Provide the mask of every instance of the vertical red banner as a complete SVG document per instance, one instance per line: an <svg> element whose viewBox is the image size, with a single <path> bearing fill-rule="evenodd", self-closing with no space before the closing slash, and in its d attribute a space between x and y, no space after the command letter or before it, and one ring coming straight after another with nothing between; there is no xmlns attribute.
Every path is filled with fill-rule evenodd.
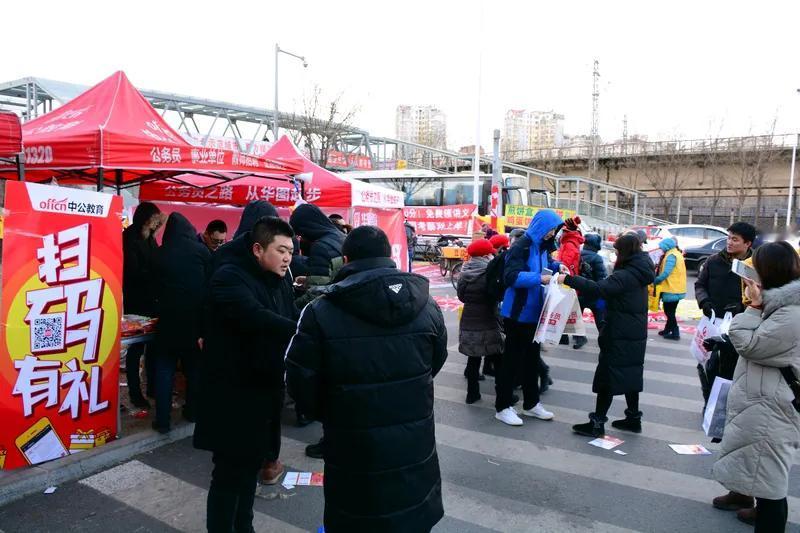
<svg viewBox="0 0 800 533"><path fill-rule="evenodd" d="M119 354L122 289L121 197L90 191L10 181L6 184L0 328L0 468L10 469L51 460L99 446L116 437L119 388Z"/></svg>
<svg viewBox="0 0 800 533"><path fill-rule="evenodd" d="M399 270L408 271L409 264L408 248L404 225L404 220L403 211L399 209L383 209L360 207L353 207L353 227L364 225L378 226L386 233L391 245L392 253L392 258Z"/></svg>

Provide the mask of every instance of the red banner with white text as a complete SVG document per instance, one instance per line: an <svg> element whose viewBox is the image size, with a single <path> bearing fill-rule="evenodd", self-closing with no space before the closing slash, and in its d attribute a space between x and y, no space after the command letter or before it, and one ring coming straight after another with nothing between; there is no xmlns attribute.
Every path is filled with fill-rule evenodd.
<svg viewBox="0 0 800 533"><path fill-rule="evenodd" d="M414 206L404 208L404 215L414 227L418 235L472 235L472 218L476 210L476 204L461 204L437 207Z"/></svg>
<svg viewBox="0 0 800 533"><path fill-rule="evenodd" d="M386 233L391 245L392 254L391 256L398 269L408 271L409 262L407 241L405 232L403 214L401 210L397 209L382 209L359 207L353 208L353 227L357 227L363 225L370 225L379 227Z"/></svg>
<svg viewBox="0 0 800 533"><path fill-rule="evenodd" d="M89 191L17 182L7 182L5 201L5 236L3 249L0 368L0 470L40 463L99 446L116 437L119 382L119 353L122 289L121 197Z"/></svg>

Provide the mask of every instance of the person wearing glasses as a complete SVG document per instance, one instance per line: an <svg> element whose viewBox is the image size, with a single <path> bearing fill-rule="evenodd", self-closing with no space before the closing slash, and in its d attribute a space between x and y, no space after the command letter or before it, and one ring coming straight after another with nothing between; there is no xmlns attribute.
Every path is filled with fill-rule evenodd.
<svg viewBox="0 0 800 533"><path fill-rule="evenodd" d="M227 239L227 224L223 221L218 219L210 221L203 233L198 235L198 240L204 244L212 253L225 243Z"/></svg>

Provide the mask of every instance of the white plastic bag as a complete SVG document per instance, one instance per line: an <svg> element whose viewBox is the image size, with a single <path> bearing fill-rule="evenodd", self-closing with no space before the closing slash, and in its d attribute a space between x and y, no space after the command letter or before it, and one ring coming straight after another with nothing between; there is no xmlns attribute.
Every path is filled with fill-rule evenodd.
<svg viewBox="0 0 800 533"><path fill-rule="evenodd" d="M706 435L713 438L722 438L726 419L727 398L733 381L717 376L714 381L704 415L702 426Z"/></svg>
<svg viewBox="0 0 800 533"><path fill-rule="evenodd" d="M718 322L719 335L728 335L733 316L731 312L726 312L722 320L718 319L719 323Z"/></svg>
<svg viewBox="0 0 800 533"><path fill-rule="evenodd" d="M534 338L534 342L556 345L559 343L568 319L577 298L575 291L558 284L557 276L553 276L548 286L542 311Z"/></svg>
<svg viewBox="0 0 800 533"><path fill-rule="evenodd" d="M719 326L713 311L710 319L704 315L698 324L695 335L690 346L690 352L700 364L705 365L709 358L711 353L703 347L703 342L706 338L720 335Z"/></svg>
<svg viewBox="0 0 800 533"><path fill-rule="evenodd" d="M586 336L586 327L583 318L583 314L577 298L573 299L573 306L566 323L563 333L566 334L571 334L577 336Z"/></svg>

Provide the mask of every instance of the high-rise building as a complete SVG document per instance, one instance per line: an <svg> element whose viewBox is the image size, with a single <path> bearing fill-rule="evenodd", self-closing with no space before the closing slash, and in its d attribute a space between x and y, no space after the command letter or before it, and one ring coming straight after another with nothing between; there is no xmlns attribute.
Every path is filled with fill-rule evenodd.
<svg viewBox="0 0 800 533"><path fill-rule="evenodd" d="M502 148L504 152L510 151L529 150L557 147L563 143L563 124L564 116L552 111L509 110L506 114Z"/></svg>
<svg viewBox="0 0 800 533"><path fill-rule="evenodd" d="M398 105L396 111L396 135L397 139L440 149L446 149L447 144L446 133L446 116L442 110L435 106L429 105Z"/></svg>

